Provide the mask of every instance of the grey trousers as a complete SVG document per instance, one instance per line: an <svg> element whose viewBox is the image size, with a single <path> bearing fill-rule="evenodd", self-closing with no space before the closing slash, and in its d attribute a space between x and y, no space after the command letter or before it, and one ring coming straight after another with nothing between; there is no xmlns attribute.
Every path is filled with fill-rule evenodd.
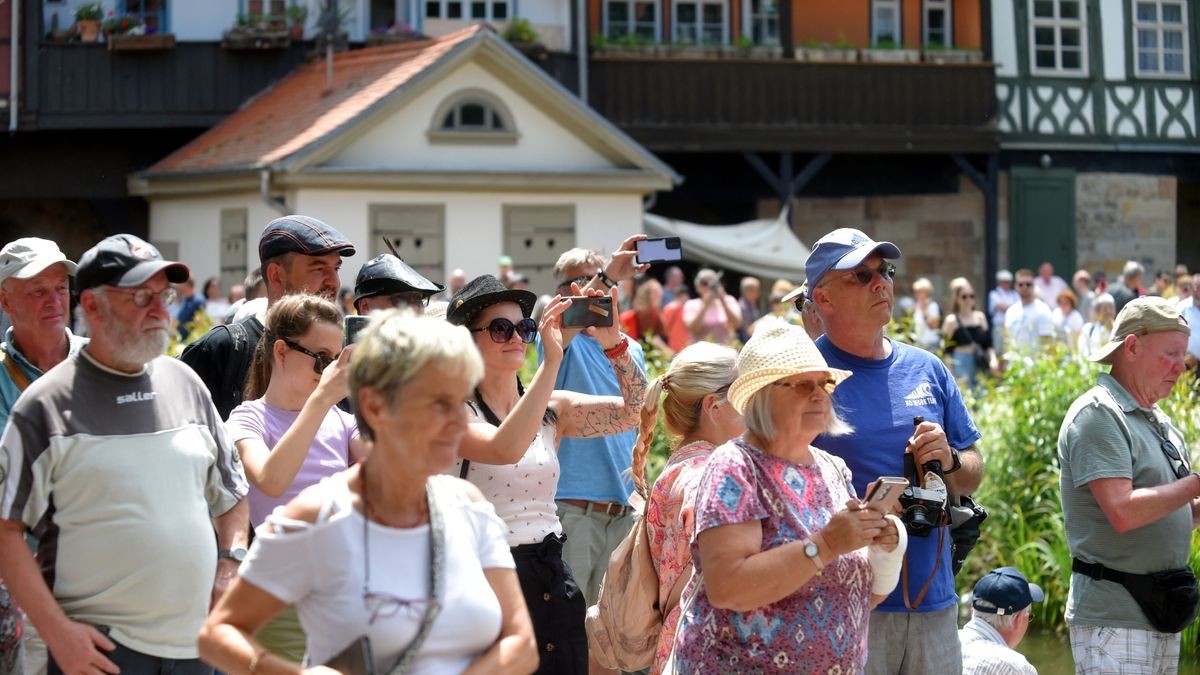
<svg viewBox="0 0 1200 675"><path fill-rule="evenodd" d="M921 613L874 611L870 619L868 657L866 667L867 675L956 675L962 673L962 661L957 622L957 606L952 606L941 611Z"/></svg>

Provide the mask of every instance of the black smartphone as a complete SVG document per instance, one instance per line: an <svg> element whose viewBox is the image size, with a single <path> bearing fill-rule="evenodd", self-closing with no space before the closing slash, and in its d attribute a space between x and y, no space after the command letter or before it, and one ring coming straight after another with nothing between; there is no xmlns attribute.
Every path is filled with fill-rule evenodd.
<svg viewBox="0 0 1200 675"><path fill-rule="evenodd" d="M569 296L572 303L565 311L562 316L562 327L567 328L582 328L591 326L600 327L608 327L614 325L614 316L611 296Z"/></svg>
<svg viewBox="0 0 1200 675"><path fill-rule="evenodd" d="M660 262L670 262L682 260L682 252L681 239L677 237L665 237L661 238L652 238L636 241L636 263L641 264Z"/></svg>
<svg viewBox="0 0 1200 675"><path fill-rule="evenodd" d="M352 315L344 316L344 339L343 346L351 344L355 342L360 332L368 326L369 322L369 318L365 316Z"/></svg>

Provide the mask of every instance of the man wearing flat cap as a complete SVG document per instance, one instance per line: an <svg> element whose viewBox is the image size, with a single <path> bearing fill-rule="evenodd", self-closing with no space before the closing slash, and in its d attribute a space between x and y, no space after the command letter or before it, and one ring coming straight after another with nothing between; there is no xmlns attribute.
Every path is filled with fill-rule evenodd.
<svg viewBox="0 0 1200 675"><path fill-rule="evenodd" d="M892 316L896 267L891 261L901 257L900 249L891 242L877 242L855 228L839 228L819 239L805 264L809 296L823 322L826 333L815 343L831 367L851 371L855 375L834 392L832 399L854 431L851 435L820 435L813 445L843 459L851 470L857 494L866 494L866 486L880 476L904 476L905 454L911 454L917 468L935 460L942 464L946 486L953 495L970 495L982 480L983 460L975 445L980 435L968 413L953 375L937 357L926 351L887 338L884 331ZM872 675L954 673L961 671L961 659L957 637L957 606L948 527L936 527L925 536L910 536L905 560L907 573L898 587L871 614L866 672ZM915 428L913 418L924 418Z"/></svg>
<svg viewBox="0 0 1200 675"><path fill-rule="evenodd" d="M1131 299L1117 316L1110 342L1092 353L1090 360L1111 366L1110 372L1099 374L1097 384L1073 402L1063 421L1058 440L1060 488L1067 539L1074 560L1066 611L1077 672L1132 672L1177 672L1182 627L1155 619L1137 598L1141 584L1150 580L1145 575L1187 568L1191 536L1200 512L1200 476L1192 472L1190 451L1181 432L1156 404L1168 396L1184 369L1186 347L1192 330L1171 301L1157 297ZM1194 577L1188 585L1195 592ZM1177 599L1187 593L1172 593Z"/></svg>
<svg viewBox="0 0 1200 675"><path fill-rule="evenodd" d="M963 658L963 675L1036 675L1037 671L1016 648L1027 633L1032 616L1032 602L1042 602L1045 595L1039 586L1030 582L1014 567L1001 567L990 572L978 581L972 593L972 619L958 632Z"/></svg>
<svg viewBox="0 0 1200 675"><path fill-rule="evenodd" d="M85 348L31 384L13 408L0 445L0 573L50 649L49 674L174 672L178 675L204 675L212 670L198 660L196 637L213 599L222 593L244 555L248 517L246 477L203 383L186 367L163 356L169 340L172 285L189 277L187 266L164 260L153 246L133 235L114 235L84 253L76 274L80 303L93 336ZM39 543L36 561L23 539L28 530Z"/></svg>
<svg viewBox="0 0 1200 675"><path fill-rule="evenodd" d="M444 291L444 287L429 280L395 255L385 253L377 256L363 265L357 276L354 291L354 306L359 315L366 315L372 311L396 308L407 308L419 314L423 313L431 297Z"/></svg>
<svg viewBox="0 0 1200 675"><path fill-rule="evenodd" d="M305 293L319 295L334 302L340 288L339 272L343 257L354 255L354 246L344 235L320 220L303 215L291 215L274 219L263 229L258 248L263 278L267 289L267 308L286 294ZM254 350L263 332L263 315L248 317L233 324L216 326L185 349L180 358L198 374L208 389L222 419L228 419L230 413L241 401Z"/></svg>

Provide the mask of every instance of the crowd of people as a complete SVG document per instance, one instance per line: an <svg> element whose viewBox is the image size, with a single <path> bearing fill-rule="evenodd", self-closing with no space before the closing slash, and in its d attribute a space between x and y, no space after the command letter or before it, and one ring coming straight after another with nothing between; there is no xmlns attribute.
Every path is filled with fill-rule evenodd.
<svg viewBox="0 0 1200 675"><path fill-rule="evenodd" d="M1013 568L1002 567L980 579L971 598L972 618L960 632L954 578L959 560L947 505L974 493L984 479L984 455L955 375L999 370L1005 346L1071 338L1112 369L1067 412L1058 444L1066 527L1075 565L1066 609L1080 672L1106 673L1149 660L1152 672L1174 672L1182 627L1196 616L1196 578L1182 579L1191 531L1200 515L1200 486L1184 437L1158 407L1184 369L1196 302L1137 296L1137 275L1105 294L1077 273L1073 290L1051 273L1004 275L985 315L968 280L956 279L943 312L927 282L914 286L917 346L890 338L898 246L845 227L821 237L805 264L805 285L774 282L763 306L760 282L747 276L733 298L715 270L701 269L689 290L678 267L648 281L632 235L608 256L584 248L564 251L554 269L556 292L539 297L504 259L496 275L450 274L447 289L387 253L364 263L349 294L340 289L339 270L356 245L321 220L295 214L269 222L258 241L260 267L240 304L222 301L211 283L195 298L189 269L133 235L108 236L74 262L46 239L18 239L0 250L0 305L11 321L0 350L0 667L25 674L280 673L325 668L344 673L597 673L634 649L622 624L594 630L589 607L615 602L627 577L607 575L630 536L642 535L654 601L622 611L654 614L656 627L633 660L651 672L1028 673L1033 669L1016 651L1043 591ZM563 315L579 297L608 297L620 313L609 327L564 327ZM216 324L174 359L163 356L173 333L202 307ZM667 464L651 486L645 466L660 422L671 440ZM642 340L674 357L661 377L646 381ZM873 508L871 498L899 476L912 486L896 507ZM1174 602L1142 590L1147 580L1173 584ZM528 383L518 376L532 348L539 364ZM72 331L72 291L89 336ZM1174 294L1191 293L1191 279L1175 278ZM929 349L944 344L950 366Z"/></svg>

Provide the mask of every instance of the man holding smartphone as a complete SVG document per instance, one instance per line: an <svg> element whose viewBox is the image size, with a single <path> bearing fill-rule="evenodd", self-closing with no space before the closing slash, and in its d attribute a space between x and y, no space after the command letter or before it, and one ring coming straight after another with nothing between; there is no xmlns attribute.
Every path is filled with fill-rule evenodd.
<svg viewBox="0 0 1200 675"><path fill-rule="evenodd" d="M983 460L975 445L980 436L964 404L952 374L938 358L926 351L887 339L884 330L892 317L894 260L902 254L891 242L876 242L858 229L840 228L819 239L805 265L810 298L822 320L826 333L815 342L830 367L850 370L855 375L839 386L831 398L854 433L837 437L819 436L813 445L842 458L852 471L856 493L865 494L867 485L880 476L904 476L904 455L911 452L918 467L933 460L940 460L951 493L970 495L982 480ZM949 531L942 526L926 537L910 536L906 558L908 578L871 613L866 671L872 675L895 674L957 673L962 671ZM925 418L914 430L913 418Z"/></svg>

